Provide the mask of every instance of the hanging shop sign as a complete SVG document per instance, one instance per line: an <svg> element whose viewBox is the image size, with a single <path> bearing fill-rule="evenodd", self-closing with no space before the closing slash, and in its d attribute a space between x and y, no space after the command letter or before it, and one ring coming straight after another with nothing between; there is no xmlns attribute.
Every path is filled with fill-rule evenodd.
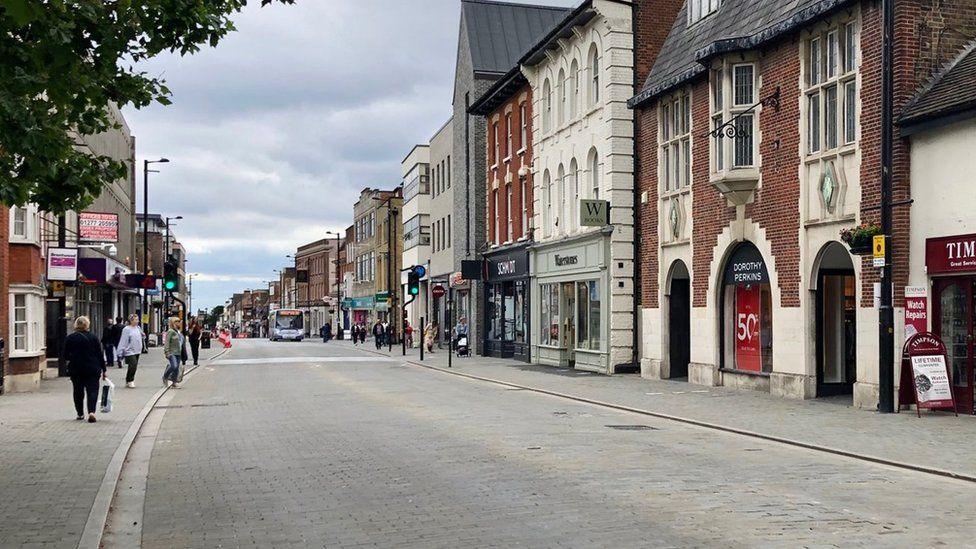
<svg viewBox="0 0 976 549"><path fill-rule="evenodd" d="M605 200L585 199L580 199L580 217L579 222L582 227L602 227L610 224L610 207L609 202Z"/></svg>
<svg viewBox="0 0 976 549"><path fill-rule="evenodd" d="M78 279L78 248L50 248L47 255L46 276L47 280L52 281L59 281L72 282Z"/></svg>
<svg viewBox="0 0 976 549"><path fill-rule="evenodd" d="M443 285L438 284L431 287L431 294L436 300L442 297L447 293Z"/></svg>
<svg viewBox="0 0 976 549"><path fill-rule="evenodd" d="M903 349L903 355L901 379L899 390L899 407L915 404L917 413L920 417L921 409L947 409L955 411L955 403L952 391L951 377L948 370L947 352L943 341L935 334L928 332L921 332L908 340Z"/></svg>
<svg viewBox="0 0 976 549"><path fill-rule="evenodd" d="M756 372L762 371L761 342L761 290L757 284L736 286L736 306L735 333L736 341L735 348L737 369Z"/></svg>
<svg viewBox="0 0 976 549"><path fill-rule="evenodd" d="M114 243L118 241L119 227L119 218L117 214L111 213L85 212L78 213L78 230L80 239L87 242Z"/></svg>
<svg viewBox="0 0 976 549"><path fill-rule="evenodd" d="M450 276L449 283L450 287L455 288L462 288L467 286L468 282L463 276L464 275L460 272L455 272Z"/></svg>
<svg viewBox="0 0 976 549"><path fill-rule="evenodd" d="M913 336L928 330L927 303L927 286L907 286L904 291L905 299L904 317L905 333L905 342Z"/></svg>
<svg viewBox="0 0 976 549"><path fill-rule="evenodd" d="M969 272L976 272L976 234L926 239L926 270L929 275L949 274Z"/></svg>

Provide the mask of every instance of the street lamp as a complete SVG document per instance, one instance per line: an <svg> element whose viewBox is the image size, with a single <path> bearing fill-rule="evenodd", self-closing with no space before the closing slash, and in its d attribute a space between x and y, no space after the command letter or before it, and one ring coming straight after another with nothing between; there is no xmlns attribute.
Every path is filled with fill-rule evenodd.
<svg viewBox="0 0 976 549"><path fill-rule="evenodd" d="M148 226L149 222L148 217L149 213L148 206L148 173L159 173L158 170L150 170L148 165L158 163L170 163L169 159L165 158L161 158L157 160L144 160L144 176L143 203L144 207L143 228L143 232L144 236L143 241L144 249L142 270L145 275L150 271L148 264ZM147 312L148 308L147 289L143 288L142 295L142 303L140 315L147 320L142 321L144 337L148 338L148 333L149 329ZM143 353L148 353L148 347L144 342L143 349Z"/></svg>
<svg viewBox="0 0 976 549"><path fill-rule="evenodd" d="M188 316L193 315L192 300L192 284L194 276L199 276L199 273L193 273L188 275L187 280L188 278L188 300L187 307L188 311L187 312Z"/></svg>
<svg viewBox="0 0 976 549"><path fill-rule="evenodd" d="M341 302L342 302L341 288L340 271L341 266L339 256L340 242L343 235L337 231L326 231L325 235L334 235L336 238L336 250L334 263L335 265L336 291L336 303L335 307L336 323L336 332L338 338L338 334L344 327Z"/></svg>

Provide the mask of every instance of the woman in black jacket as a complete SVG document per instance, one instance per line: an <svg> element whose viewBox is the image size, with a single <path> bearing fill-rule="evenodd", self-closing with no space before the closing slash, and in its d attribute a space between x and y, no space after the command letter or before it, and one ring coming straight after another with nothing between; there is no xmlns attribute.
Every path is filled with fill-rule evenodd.
<svg viewBox="0 0 976 549"><path fill-rule="evenodd" d="M84 401L87 395L88 422L92 423L96 422L95 413L99 389L99 379L106 376L106 363L101 344L98 338L90 332L90 320L84 316L79 316L74 323L75 332L68 336L65 341L63 353L73 387L73 397L78 420L84 419L83 408Z"/></svg>

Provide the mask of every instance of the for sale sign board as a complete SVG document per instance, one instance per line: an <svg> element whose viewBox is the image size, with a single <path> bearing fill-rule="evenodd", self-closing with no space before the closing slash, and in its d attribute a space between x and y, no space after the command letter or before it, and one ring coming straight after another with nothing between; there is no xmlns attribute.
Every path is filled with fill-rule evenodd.
<svg viewBox="0 0 976 549"><path fill-rule="evenodd" d="M77 248L50 248L47 255L46 276L47 280L53 281L75 282L78 278L78 267L79 265Z"/></svg>
<svg viewBox="0 0 976 549"><path fill-rule="evenodd" d="M85 212L78 213L79 238L84 241L91 242L114 243L118 241L119 229L119 218L117 214L109 213Z"/></svg>

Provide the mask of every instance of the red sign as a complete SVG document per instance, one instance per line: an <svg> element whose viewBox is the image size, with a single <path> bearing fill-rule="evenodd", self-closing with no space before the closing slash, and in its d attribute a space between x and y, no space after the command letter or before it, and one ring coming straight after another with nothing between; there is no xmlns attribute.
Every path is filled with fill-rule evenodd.
<svg viewBox="0 0 976 549"><path fill-rule="evenodd" d="M117 214L108 213L80 212L78 215L79 238L84 241L103 242L117 242L119 230L119 219Z"/></svg>
<svg viewBox="0 0 976 549"><path fill-rule="evenodd" d="M761 353L761 337L760 333L761 319L761 292L758 284L736 286L736 316L735 320L736 354L736 368L742 370L760 372L762 368Z"/></svg>
<svg viewBox="0 0 976 549"><path fill-rule="evenodd" d="M976 234L948 237L926 239L926 262L927 274L946 274L976 271Z"/></svg>
<svg viewBox="0 0 976 549"><path fill-rule="evenodd" d="M929 332L922 332L911 337L904 345L899 398L899 407L915 404L918 415L922 409L948 409L955 410L955 404L945 345L937 335Z"/></svg>
<svg viewBox="0 0 976 549"><path fill-rule="evenodd" d="M440 298L444 296L446 292L445 288L441 285L434 285L431 289L431 295L435 298Z"/></svg>
<svg viewBox="0 0 976 549"><path fill-rule="evenodd" d="M924 286L909 286L905 288L905 306L904 310L905 332L905 339L906 341L916 334L928 331L927 304L927 288Z"/></svg>

